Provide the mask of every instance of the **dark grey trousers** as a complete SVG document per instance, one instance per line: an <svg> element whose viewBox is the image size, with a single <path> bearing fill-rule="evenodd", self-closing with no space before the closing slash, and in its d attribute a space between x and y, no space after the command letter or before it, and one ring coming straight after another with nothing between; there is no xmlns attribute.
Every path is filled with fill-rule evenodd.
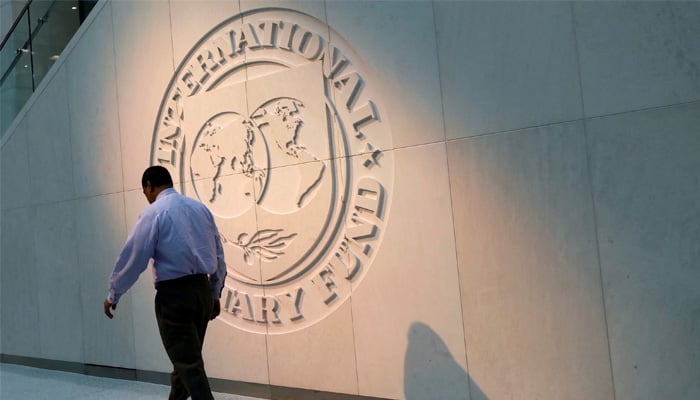
<svg viewBox="0 0 700 400"><path fill-rule="evenodd" d="M207 326L211 313L213 302L209 281L207 275L192 275L180 278L161 282L156 285L157 293L155 299L155 311L161 338L167 354L173 365L174 369L171 375L171 389L169 400L185 400L189 396L194 400L213 400L202 358L202 349Z"/></svg>

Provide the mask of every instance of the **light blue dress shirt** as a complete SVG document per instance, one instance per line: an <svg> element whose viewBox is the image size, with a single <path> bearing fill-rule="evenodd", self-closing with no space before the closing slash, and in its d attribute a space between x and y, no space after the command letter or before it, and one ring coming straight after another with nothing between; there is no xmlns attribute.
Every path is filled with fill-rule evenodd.
<svg viewBox="0 0 700 400"><path fill-rule="evenodd" d="M121 296L134 284L138 277L146 268L150 260L153 259L154 283L174 279L193 274L209 274L213 298L220 298L226 275L226 268L221 240L212 215L205 205L195 200L179 194L171 187L159 193L155 201L143 211L134 229L128 238L117 261L109 281L109 293L107 298L110 303L117 304Z"/></svg>

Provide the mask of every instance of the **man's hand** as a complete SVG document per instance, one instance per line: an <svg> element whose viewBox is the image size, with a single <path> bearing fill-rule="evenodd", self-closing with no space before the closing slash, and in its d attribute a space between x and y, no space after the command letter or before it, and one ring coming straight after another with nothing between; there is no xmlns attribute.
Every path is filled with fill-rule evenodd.
<svg viewBox="0 0 700 400"><path fill-rule="evenodd" d="M112 304L106 299L105 298L104 305L104 312L107 317L111 319L112 319L114 315L112 313L110 310L115 310L117 306L117 304Z"/></svg>
<svg viewBox="0 0 700 400"><path fill-rule="evenodd" d="M220 313L220 300L218 299L214 299L210 317L210 320L214 320Z"/></svg>

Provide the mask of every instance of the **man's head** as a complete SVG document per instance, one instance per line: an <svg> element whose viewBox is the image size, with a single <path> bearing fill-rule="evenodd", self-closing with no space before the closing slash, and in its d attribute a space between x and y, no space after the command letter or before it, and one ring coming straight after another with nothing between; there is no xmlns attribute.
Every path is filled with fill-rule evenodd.
<svg viewBox="0 0 700 400"><path fill-rule="evenodd" d="M142 178L142 184L143 192L149 203L153 203L160 192L165 189L173 187L173 182L170 174L168 170L161 166L151 166L144 171Z"/></svg>

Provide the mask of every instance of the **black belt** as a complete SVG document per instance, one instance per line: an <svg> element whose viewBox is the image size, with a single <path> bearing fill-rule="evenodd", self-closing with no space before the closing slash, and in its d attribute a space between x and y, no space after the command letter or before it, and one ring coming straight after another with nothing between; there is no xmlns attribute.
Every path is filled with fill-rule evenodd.
<svg viewBox="0 0 700 400"><path fill-rule="evenodd" d="M202 282L208 282L208 274L193 274L173 279L156 282L155 285L156 290L168 288L186 287L195 284Z"/></svg>

